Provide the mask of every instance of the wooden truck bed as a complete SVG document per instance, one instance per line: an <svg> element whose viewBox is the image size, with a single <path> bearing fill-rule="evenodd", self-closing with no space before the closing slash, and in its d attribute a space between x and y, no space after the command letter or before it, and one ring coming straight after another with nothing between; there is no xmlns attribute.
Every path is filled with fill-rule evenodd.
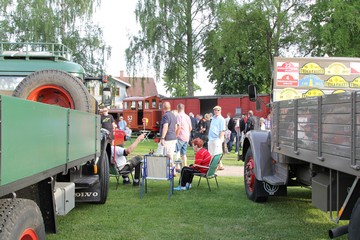
<svg viewBox="0 0 360 240"><path fill-rule="evenodd" d="M273 114L272 149L273 151L304 161L312 163L343 172L356 176L360 176L360 92L354 92L332 95L325 95L321 97L306 98L294 100L275 102L272 107Z"/></svg>

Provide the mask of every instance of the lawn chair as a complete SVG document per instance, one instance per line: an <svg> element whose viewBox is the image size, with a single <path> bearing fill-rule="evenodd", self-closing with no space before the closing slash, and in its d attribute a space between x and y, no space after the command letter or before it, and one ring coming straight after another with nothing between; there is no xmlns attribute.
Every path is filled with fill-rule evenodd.
<svg viewBox="0 0 360 240"><path fill-rule="evenodd" d="M143 168L142 181L142 185L140 191L140 198L142 198L144 192L147 193L147 181L148 179L157 180L166 180L170 182L170 187L168 195L168 199L171 199L170 198L173 193L174 177L174 167L170 165L170 160L167 156L145 155L144 158Z"/></svg>
<svg viewBox="0 0 360 240"><path fill-rule="evenodd" d="M208 169L206 173L194 173L194 176L199 176L198 187L202 178L206 178L209 190L210 192L211 190L209 182L209 179L214 178L215 178L216 184L218 188L217 176L216 171L219 163L222 157L222 154L217 154L212 157L209 167L197 166L199 167L206 168Z"/></svg>
<svg viewBox="0 0 360 240"><path fill-rule="evenodd" d="M116 155L114 154L112 160L113 160L110 165L109 167L110 173L110 177L115 177L116 179L116 189L117 191L120 181L120 176L125 175L129 175L130 173L132 181L134 181L134 179L132 171L126 171L122 169L119 168L116 161ZM115 153L115 146L113 146L114 148L114 153Z"/></svg>

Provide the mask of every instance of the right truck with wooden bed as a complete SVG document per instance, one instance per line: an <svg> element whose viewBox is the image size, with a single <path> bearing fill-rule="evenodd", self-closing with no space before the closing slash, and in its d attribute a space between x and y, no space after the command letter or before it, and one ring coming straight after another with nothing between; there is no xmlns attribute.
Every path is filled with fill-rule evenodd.
<svg viewBox="0 0 360 240"><path fill-rule="evenodd" d="M349 239L360 239L360 92L356 91L360 86L360 58L339 58L324 57L320 58L275 58L274 63L271 110L272 124L270 131L252 130L246 134L243 142L242 157L244 164L244 181L247 197L251 200L257 202L266 202L269 196L287 195L287 186L304 186L312 189L312 202L315 207L330 213L330 218L336 222L343 220L350 220L348 225L329 230L329 237L333 238L347 233ZM255 86L249 85L249 96L253 101L257 100Z"/></svg>

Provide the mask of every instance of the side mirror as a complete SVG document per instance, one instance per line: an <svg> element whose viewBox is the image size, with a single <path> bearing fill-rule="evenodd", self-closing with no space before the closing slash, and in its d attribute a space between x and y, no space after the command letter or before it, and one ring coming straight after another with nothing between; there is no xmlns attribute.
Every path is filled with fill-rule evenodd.
<svg viewBox="0 0 360 240"><path fill-rule="evenodd" d="M255 85L252 84L248 86L248 93L250 101L254 102L255 100L256 102L257 97L257 93Z"/></svg>
<svg viewBox="0 0 360 240"><path fill-rule="evenodd" d="M103 88L102 101L105 107L111 106L112 101L112 97L111 90L109 87L105 87Z"/></svg>

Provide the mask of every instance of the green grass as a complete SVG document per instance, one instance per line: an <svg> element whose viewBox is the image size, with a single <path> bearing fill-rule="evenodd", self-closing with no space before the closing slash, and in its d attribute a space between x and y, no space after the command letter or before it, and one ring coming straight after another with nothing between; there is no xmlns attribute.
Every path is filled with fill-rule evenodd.
<svg viewBox="0 0 360 240"><path fill-rule="evenodd" d="M111 178L108 200L105 205L79 204L67 215L58 217L58 233L46 235L48 240L62 239L75 240L86 239L184 239L288 239L328 239L327 231L337 225L329 220L328 215L315 208L311 204L311 190L297 187L288 187L288 197L277 197L269 198L268 202L260 204L249 201L246 196L243 183L243 178L229 177L220 177L218 190L215 186L215 181L210 181L213 191L209 192L204 180L199 187L194 186L190 191L175 192L169 201L167 197L170 184L166 181L149 181L148 188L148 193L144 194L143 200L139 196L139 188L127 185L122 185L116 190L115 178ZM153 143L141 143L135 153L147 153ZM225 164L240 164L236 160L226 157ZM189 152L189 160L194 153Z"/></svg>

